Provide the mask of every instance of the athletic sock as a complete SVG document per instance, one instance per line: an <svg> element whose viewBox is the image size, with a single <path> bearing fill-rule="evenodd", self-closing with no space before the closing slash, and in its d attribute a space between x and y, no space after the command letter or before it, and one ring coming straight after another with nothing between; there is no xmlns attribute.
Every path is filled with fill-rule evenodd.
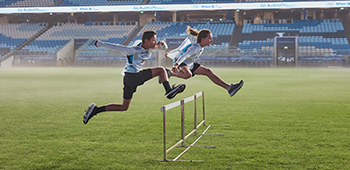
<svg viewBox="0 0 350 170"><path fill-rule="evenodd" d="M167 94L169 91L171 91L171 87L170 86L169 81L166 81L162 83Z"/></svg>
<svg viewBox="0 0 350 170"><path fill-rule="evenodd" d="M103 112L107 111L106 110L106 107L104 106L100 106L102 107L97 107L96 110L96 114Z"/></svg>

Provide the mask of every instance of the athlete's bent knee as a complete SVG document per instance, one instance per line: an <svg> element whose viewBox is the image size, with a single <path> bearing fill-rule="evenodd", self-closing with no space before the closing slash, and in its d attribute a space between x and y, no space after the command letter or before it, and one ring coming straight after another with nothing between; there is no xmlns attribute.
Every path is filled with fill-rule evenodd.
<svg viewBox="0 0 350 170"><path fill-rule="evenodd" d="M120 111L127 111L129 107L130 106L125 106L123 104Z"/></svg>
<svg viewBox="0 0 350 170"><path fill-rule="evenodd" d="M152 73L153 77L155 76L159 76L164 73L166 73L166 71L164 67L156 67L152 69Z"/></svg>
<svg viewBox="0 0 350 170"><path fill-rule="evenodd" d="M192 75L190 74L186 74L185 76L184 74L184 79L188 79L192 77Z"/></svg>

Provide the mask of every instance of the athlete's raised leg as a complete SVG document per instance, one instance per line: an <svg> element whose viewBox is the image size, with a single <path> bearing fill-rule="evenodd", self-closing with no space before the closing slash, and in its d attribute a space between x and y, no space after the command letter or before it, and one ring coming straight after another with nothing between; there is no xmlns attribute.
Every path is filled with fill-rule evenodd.
<svg viewBox="0 0 350 170"><path fill-rule="evenodd" d="M204 75L208 77L212 82L220 86L225 89L227 89L230 85L225 82L210 69L201 65L201 66L198 67L194 72L194 74L200 75Z"/></svg>

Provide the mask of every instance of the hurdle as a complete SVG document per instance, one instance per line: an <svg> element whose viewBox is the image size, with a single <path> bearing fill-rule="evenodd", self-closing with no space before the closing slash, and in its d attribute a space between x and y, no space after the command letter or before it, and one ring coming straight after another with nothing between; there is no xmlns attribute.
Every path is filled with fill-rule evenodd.
<svg viewBox="0 0 350 170"><path fill-rule="evenodd" d="M207 127L202 133L198 134L198 129L202 126L206 126L205 117L204 91L201 91L192 96L163 106L161 108L161 112L163 112L163 152L164 156L162 160L158 160L158 161L169 162L204 162L201 160L179 160L179 158L185 154L190 148L195 147L194 145L201 139L203 135L207 135L206 133L212 125L209 125ZM167 150L166 141L166 111L181 105L181 139L175 144L169 148ZM194 100L194 129L185 136L185 131L184 104ZM197 100L201 95L202 97L202 103L203 119L197 126ZM167 154L176 147L186 147L186 149L173 159L169 159L167 158ZM189 145L185 145L185 140L192 135L199 135L198 137L193 143ZM204 145L206 146L196 146L199 147L210 148L214 148L217 146L210 146ZM216 135L223 136L223 134L209 134L212 135ZM230 125L216 125L218 126L228 126Z"/></svg>

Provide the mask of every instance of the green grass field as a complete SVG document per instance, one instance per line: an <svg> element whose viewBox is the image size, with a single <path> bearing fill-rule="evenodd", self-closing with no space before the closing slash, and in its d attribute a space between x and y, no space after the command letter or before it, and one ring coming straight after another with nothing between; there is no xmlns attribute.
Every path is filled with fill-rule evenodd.
<svg viewBox="0 0 350 170"><path fill-rule="evenodd" d="M244 78L246 84L234 97L230 98L226 91L210 82L206 77L197 76L188 80L170 78L171 83L185 82L187 86L185 92L171 100L165 99L163 88L155 78L137 89L129 110L125 112L109 112L100 114L92 119L87 125L83 124L82 117L89 104L93 102L99 105L122 102L122 83L121 68L0 68L0 169L350 169L350 86L350 69L284 69L212 68L215 72L225 80L234 83ZM224 136L204 136L197 145L216 145L216 149L204 148L191 148L181 159L203 160L203 163L165 162L158 162L162 157L162 115L160 107L195 94L201 90L205 90L206 118L208 124L229 124L231 127L213 127L206 133L224 133ZM168 112L168 147L180 140L180 108ZM186 132L192 129L192 106L190 102L186 107ZM170 158L181 152L183 148L177 148L169 154Z"/></svg>

